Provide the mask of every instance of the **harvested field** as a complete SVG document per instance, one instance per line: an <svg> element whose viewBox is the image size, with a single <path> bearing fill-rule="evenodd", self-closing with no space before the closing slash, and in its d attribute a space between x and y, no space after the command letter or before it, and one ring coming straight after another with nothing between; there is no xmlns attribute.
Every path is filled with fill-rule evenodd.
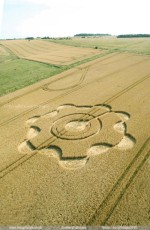
<svg viewBox="0 0 150 230"><path fill-rule="evenodd" d="M25 40L13 40L9 41L1 41L1 44L8 48L16 55L21 58L42 62L59 65L66 65L74 63L98 54L102 53L102 51L90 48L81 48L65 46L65 45L56 44L52 42L43 41L39 40L29 40L31 41Z"/></svg>
<svg viewBox="0 0 150 230"><path fill-rule="evenodd" d="M87 225L141 225L145 226L150 224L149 208L150 204L150 197L149 193L150 187L150 126L149 122L150 112L150 56L125 53L113 53L72 69L8 95L0 98L0 127L2 135L0 137L0 176L1 212L0 219L1 225L30 225L34 226Z"/></svg>

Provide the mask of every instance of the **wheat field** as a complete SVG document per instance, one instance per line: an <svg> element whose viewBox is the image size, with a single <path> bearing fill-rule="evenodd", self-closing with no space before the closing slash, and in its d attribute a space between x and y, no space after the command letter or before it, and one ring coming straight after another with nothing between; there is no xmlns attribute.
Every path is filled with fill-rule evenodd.
<svg viewBox="0 0 150 230"><path fill-rule="evenodd" d="M150 136L149 132L150 128L149 118L150 114L150 60L149 56L114 52L105 56L78 66L52 77L0 98L0 127L2 135L0 137L0 170L1 184L0 188L1 200L1 210L0 221L2 225L63 226L69 226L76 225L80 226L115 225L141 225L145 226L150 224L149 214L150 200L149 192L150 188ZM28 44L30 50L30 55L35 55L35 49L30 48L37 42L19 41L19 49L14 41L11 49L19 55L25 56L26 51L22 54L23 44ZM38 53L45 43L40 41Z"/></svg>

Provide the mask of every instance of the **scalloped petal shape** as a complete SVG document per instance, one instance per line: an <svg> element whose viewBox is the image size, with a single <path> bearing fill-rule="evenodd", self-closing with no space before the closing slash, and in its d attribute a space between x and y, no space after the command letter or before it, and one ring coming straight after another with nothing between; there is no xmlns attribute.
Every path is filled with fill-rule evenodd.
<svg viewBox="0 0 150 230"><path fill-rule="evenodd" d="M101 104L98 104L93 107L98 107L104 109L109 112L111 111L111 106L107 105L103 104L105 105Z"/></svg>
<svg viewBox="0 0 150 230"><path fill-rule="evenodd" d="M35 148L31 143L30 141L25 141L21 143L18 147L19 152L24 153L29 153L34 150L35 150Z"/></svg>
<svg viewBox="0 0 150 230"><path fill-rule="evenodd" d="M93 156L101 154L107 152L111 147L111 145L107 144L109 145L105 144L99 144L101 145L96 145L91 147L87 152L88 157L89 156Z"/></svg>
<svg viewBox="0 0 150 230"><path fill-rule="evenodd" d="M132 149L135 143L135 139L131 136L128 135L124 136L122 140L120 142L116 147L120 149L121 150L125 150Z"/></svg>
<svg viewBox="0 0 150 230"><path fill-rule="evenodd" d="M41 116L36 116L34 117L33 117L27 120L26 123L27 125L31 125L37 121L40 117Z"/></svg>
<svg viewBox="0 0 150 230"><path fill-rule="evenodd" d="M42 155L43 154L49 157L54 157L58 159L59 160L60 160L62 156L62 152L60 148L56 146L49 146L48 148L44 148L42 151Z"/></svg>
<svg viewBox="0 0 150 230"><path fill-rule="evenodd" d="M114 112L124 121L125 121L129 120L130 116L128 113L122 112Z"/></svg>
<svg viewBox="0 0 150 230"><path fill-rule="evenodd" d="M119 133L124 134L126 129L125 123L123 122L119 122L117 123L113 126L114 130L118 132Z"/></svg>
<svg viewBox="0 0 150 230"><path fill-rule="evenodd" d="M86 158L78 160L63 160L58 163L62 166L62 167L70 170L74 170L82 168L86 165L88 159Z"/></svg>
<svg viewBox="0 0 150 230"><path fill-rule="evenodd" d="M31 139L35 137L39 134L40 130L41 129L35 126L33 127L31 127L28 132L27 135L27 139Z"/></svg>
<svg viewBox="0 0 150 230"><path fill-rule="evenodd" d="M75 105L71 104L63 104L65 105L60 105L57 109L58 111L63 109L67 109L73 107L77 107Z"/></svg>
<svg viewBox="0 0 150 230"><path fill-rule="evenodd" d="M42 118L51 118L55 117L58 113L58 111L54 110L56 111L53 111L49 113L43 115Z"/></svg>

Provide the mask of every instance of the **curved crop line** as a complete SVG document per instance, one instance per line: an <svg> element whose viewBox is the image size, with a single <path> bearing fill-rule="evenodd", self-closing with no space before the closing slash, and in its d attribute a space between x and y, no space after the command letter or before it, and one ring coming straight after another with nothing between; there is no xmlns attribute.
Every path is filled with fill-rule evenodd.
<svg viewBox="0 0 150 230"><path fill-rule="evenodd" d="M5 105L22 97L38 90L42 88L42 86L43 88L45 84L43 85L42 85L34 89L29 91L30 92L26 92L20 95L10 99L5 102L1 103L0 106L0 107ZM70 73L66 75L62 77L60 77L59 79L49 80L51 81L47 84L51 84L58 81L68 77L73 73L70 74ZM101 61L99 60L100 63L108 59L113 57L114 56L118 55L118 52L116 55L116 53L103 59ZM93 64L86 66L88 67L93 66L91 65ZM74 73L76 72L76 68L73 72ZM107 55L106 56L110 54L106 54L103 56ZM97 60L96 64L98 62Z"/></svg>
<svg viewBox="0 0 150 230"><path fill-rule="evenodd" d="M60 89L53 89L49 88L49 86L48 85L50 84L47 84L42 87L43 90L48 91L60 91L65 90L72 89L80 85L80 83L81 85L84 80L89 69L89 66L88 69L87 67L81 76L78 83L75 84L71 86L62 88Z"/></svg>

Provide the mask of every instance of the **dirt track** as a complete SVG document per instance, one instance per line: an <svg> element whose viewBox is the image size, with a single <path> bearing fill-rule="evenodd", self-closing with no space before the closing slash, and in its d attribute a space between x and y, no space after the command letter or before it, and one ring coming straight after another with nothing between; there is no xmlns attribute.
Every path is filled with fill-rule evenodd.
<svg viewBox="0 0 150 230"><path fill-rule="evenodd" d="M142 55L122 54L114 53L78 67L11 94L0 99L0 127L2 135L0 137L1 199L1 225L8 225L126 225L150 225L149 211L150 203L149 191L150 187L150 157L150 138L149 134L150 126L149 122L150 112L150 58Z"/></svg>

